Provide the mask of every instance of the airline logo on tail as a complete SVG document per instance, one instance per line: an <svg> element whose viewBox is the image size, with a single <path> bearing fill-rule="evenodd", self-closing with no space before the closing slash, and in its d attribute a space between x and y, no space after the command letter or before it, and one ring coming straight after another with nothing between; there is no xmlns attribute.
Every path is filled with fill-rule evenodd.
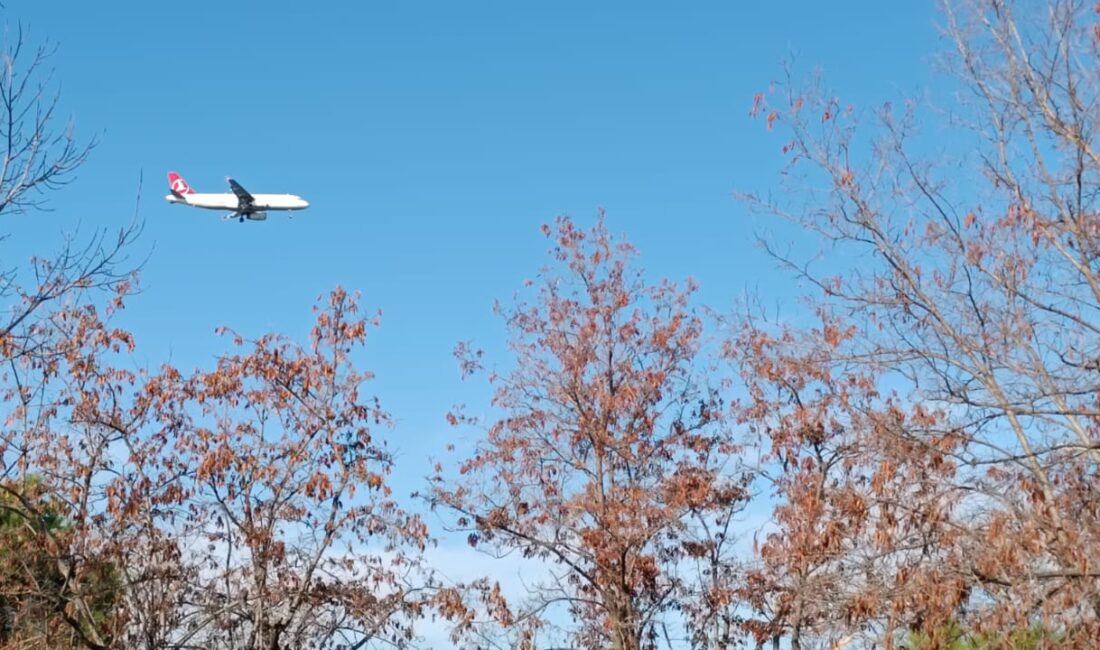
<svg viewBox="0 0 1100 650"><path fill-rule="evenodd" d="M177 173L173 171L168 173L168 179L171 191L175 194L182 195L192 194L193 191L186 181Z"/></svg>

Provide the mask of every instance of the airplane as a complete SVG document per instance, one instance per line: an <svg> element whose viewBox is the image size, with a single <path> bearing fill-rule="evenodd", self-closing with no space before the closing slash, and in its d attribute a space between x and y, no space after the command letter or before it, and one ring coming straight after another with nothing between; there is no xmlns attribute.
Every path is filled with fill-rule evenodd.
<svg viewBox="0 0 1100 650"><path fill-rule="evenodd" d="M285 194L251 194L232 178L225 178L233 193L196 193L176 171L168 172L170 194L165 197L168 202L183 204L200 208L233 211L222 219L228 221L237 217L242 224L245 220L262 221L266 219L268 211L277 210L293 211L307 208L309 203L297 195Z"/></svg>

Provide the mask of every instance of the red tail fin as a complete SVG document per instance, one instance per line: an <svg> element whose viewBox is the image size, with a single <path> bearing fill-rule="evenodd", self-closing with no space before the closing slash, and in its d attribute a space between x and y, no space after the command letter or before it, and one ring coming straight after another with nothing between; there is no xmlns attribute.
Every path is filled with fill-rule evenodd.
<svg viewBox="0 0 1100 650"><path fill-rule="evenodd" d="M193 194L193 191L187 183L177 172L172 171L168 173L168 179L170 188L173 193L179 195Z"/></svg>

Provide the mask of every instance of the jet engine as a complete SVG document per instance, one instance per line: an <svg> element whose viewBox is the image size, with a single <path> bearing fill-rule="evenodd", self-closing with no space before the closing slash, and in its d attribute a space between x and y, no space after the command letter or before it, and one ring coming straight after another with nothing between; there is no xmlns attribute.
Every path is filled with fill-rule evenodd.
<svg viewBox="0 0 1100 650"><path fill-rule="evenodd" d="M257 221L262 221L267 219L267 213L262 211L258 211L247 214L247 219Z"/></svg>

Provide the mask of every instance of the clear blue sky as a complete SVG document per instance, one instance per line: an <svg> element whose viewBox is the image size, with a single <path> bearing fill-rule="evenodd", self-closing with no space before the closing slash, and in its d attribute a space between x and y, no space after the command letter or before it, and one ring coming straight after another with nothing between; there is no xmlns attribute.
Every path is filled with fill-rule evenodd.
<svg viewBox="0 0 1100 650"><path fill-rule="evenodd" d="M61 230L113 226L131 218L139 173L146 179L140 208L147 227L137 256L153 248L143 274L144 294L132 300L124 322L137 333L140 362L156 365L168 357L185 368L207 363L224 345L212 332L224 323L250 335L273 329L300 336L310 324L312 299L337 284L364 292L363 304L385 312L363 362L378 374L374 389L399 423L387 436L405 459L399 480L413 487L426 472L423 456L441 449L450 435L442 416L453 403L466 401L475 410L488 404L484 384L463 385L450 351L460 338L499 351L504 331L490 310L494 298L506 299L545 261L546 242L537 227L564 212L587 224L603 206L613 231L628 233L653 277L696 277L703 301L724 308L747 286L782 292L771 263L752 244L753 222L731 196L732 190L776 187L780 141L746 116L754 93L766 87L793 51L802 70L819 65L845 99L865 106L926 85L929 57L938 45L931 2L843 2L598 2L580 1L292 2L7 0L4 21L29 25L33 42L48 38L61 46L53 62L63 86L62 107L84 137L99 134L102 142L73 184L54 196L51 213L6 218L12 237L0 250L7 262L54 249ZM232 175L253 191L293 192L308 198L313 207L291 220L276 215L264 223L222 223L217 214L164 203L167 170L176 168L198 191L224 191L224 176Z"/></svg>

